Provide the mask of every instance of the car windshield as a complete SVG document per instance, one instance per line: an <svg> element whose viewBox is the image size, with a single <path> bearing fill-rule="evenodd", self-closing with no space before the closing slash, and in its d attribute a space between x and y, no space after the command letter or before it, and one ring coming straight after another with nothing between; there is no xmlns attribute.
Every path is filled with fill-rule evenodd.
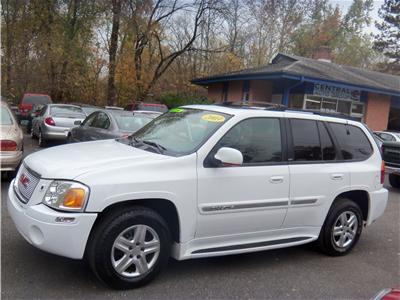
<svg viewBox="0 0 400 300"><path fill-rule="evenodd" d="M150 148L156 152L169 155L177 156L186 155L194 152L219 128L232 116L223 113L205 110L186 108L175 108L155 119L147 125L138 131L129 138L133 146L150 150Z"/></svg>
<svg viewBox="0 0 400 300"><path fill-rule="evenodd" d="M63 106L57 105L59 106L51 106L50 111L50 115L55 116L67 116L72 115L76 116L85 117L85 113L83 111L80 107L72 106Z"/></svg>
<svg viewBox="0 0 400 300"><path fill-rule="evenodd" d="M13 123L13 121L11 115L9 111L6 107L2 105L1 108L1 125L12 125Z"/></svg>
<svg viewBox="0 0 400 300"><path fill-rule="evenodd" d="M135 132L150 122L154 117L150 115L139 114L135 114L135 115L131 112L127 113L121 114L114 114L118 127L121 131L131 132Z"/></svg>
<svg viewBox="0 0 400 300"><path fill-rule="evenodd" d="M23 103L30 104L47 104L51 103L49 96L45 95L28 95L23 98Z"/></svg>

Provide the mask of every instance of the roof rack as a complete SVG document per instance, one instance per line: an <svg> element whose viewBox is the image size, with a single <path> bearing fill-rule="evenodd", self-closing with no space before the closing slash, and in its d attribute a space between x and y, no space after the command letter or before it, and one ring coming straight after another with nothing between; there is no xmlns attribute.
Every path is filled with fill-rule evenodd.
<svg viewBox="0 0 400 300"><path fill-rule="evenodd" d="M228 107L246 109L259 109L275 111L289 112L293 112L318 115L322 116L333 117L350 120L357 121L357 118L347 115L340 113L329 112L325 112L317 110L308 110L292 108L288 108L286 105L275 103L270 102L252 101L245 102L241 101L227 101L229 102L224 102L216 105Z"/></svg>
<svg viewBox="0 0 400 300"><path fill-rule="evenodd" d="M229 102L224 102L216 105L231 107L236 108L262 109L279 108L287 108L285 105L276 103L259 101L227 101Z"/></svg>

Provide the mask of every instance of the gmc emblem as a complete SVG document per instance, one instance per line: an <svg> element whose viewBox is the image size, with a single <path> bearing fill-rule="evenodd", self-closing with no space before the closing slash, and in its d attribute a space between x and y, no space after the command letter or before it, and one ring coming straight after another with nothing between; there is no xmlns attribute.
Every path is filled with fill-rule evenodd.
<svg viewBox="0 0 400 300"><path fill-rule="evenodd" d="M24 174L23 173L20 177L19 182L26 188L27 188L30 181L30 179Z"/></svg>

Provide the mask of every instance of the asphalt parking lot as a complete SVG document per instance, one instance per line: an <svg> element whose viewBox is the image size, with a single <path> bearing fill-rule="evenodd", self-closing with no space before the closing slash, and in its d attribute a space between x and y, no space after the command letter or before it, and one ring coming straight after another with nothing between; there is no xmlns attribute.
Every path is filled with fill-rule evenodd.
<svg viewBox="0 0 400 300"><path fill-rule="evenodd" d="M386 185L390 192L388 207L383 216L371 226L365 229L357 246L348 256L335 258L326 256L317 252L312 245L241 255L183 261L179 262L171 260L166 270L151 284L140 289L125 291L115 291L101 285L94 277L85 263L56 256L38 250L26 242L18 233L7 212L6 202L8 182L2 180L1 191L2 210L1 231L1 272L1 295L3 299L39 298L44 299L61 299L70 298L93 299L112 298L149 299L294 299L369 299L383 288L400 286L400 192ZM25 154L38 150L37 141L31 140L29 136L25 136Z"/></svg>

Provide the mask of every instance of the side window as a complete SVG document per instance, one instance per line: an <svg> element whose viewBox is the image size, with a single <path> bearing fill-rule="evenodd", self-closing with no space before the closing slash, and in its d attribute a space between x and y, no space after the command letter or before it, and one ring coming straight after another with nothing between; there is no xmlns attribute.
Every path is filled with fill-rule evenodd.
<svg viewBox="0 0 400 300"><path fill-rule="evenodd" d="M336 150L333 143L331 138L325 126L322 122L318 122L319 134L321 143L322 153L322 159L325 160L335 160L336 156Z"/></svg>
<svg viewBox="0 0 400 300"><path fill-rule="evenodd" d="M282 161L282 148L280 122L278 118L252 118L243 121L237 124L227 132L214 148L215 150L211 152L214 153L221 147L230 147L239 150L243 155L243 164L276 162Z"/></svg>
<svg viewBox="0 0 400 300"><path fill-rule="evenodd" d="M317 161L322 159L322 155L320 142L318 129L316 121L310 120L291 119L290 121L293 139L294 161Z"/></svg>
<svg viewBox="0 0 400 300"><path fill-rule="evenodd" d="M93 125L92 124L96 117L98 113L97 112L90 114L84 121L81 126L85 126L89 127Z"/></svg>
<svg viewBox="0 0 400 300"><path fill-rule="evenodd" d="M102 112L99 112L97 115L97 116L91 126L94 127L102 129L108 129L110 125L110 120L106 113Z"/></svg>
<svg viewBox="0 0 400 300"><path fill-rule="evenodd" d="M359 128L355 126L343 124L334 123L330 123L330 127L331 127L338 141L341 151L342 155L345 160L354 160L365 159L369 157L372 153L372 148L370 143L364 132Z"/></svg>

